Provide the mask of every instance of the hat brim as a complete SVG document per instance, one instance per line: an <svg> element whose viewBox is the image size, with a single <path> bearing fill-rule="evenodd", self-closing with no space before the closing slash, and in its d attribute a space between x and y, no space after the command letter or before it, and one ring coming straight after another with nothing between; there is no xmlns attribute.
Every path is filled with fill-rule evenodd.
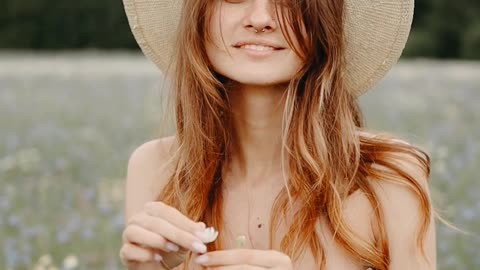
<svg viewBox="0 0 480 270"><path fill-rule="evenodd" d="M413 18L414 0L346 0L344 37L346 48L346 67L343 75L346 88L356 96L360 96L378 83L399 59L407 42ZM171 60L183 1L179 0L123 0L126 13L134 37L145 55L164 72Z"/></svg>

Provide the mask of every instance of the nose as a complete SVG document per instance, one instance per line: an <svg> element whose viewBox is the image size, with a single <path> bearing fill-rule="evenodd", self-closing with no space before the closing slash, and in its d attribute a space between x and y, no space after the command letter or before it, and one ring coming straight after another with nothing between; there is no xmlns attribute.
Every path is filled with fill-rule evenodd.
<svg viewBox="0 0 480 270"><path fill-rule="evenodd" d="M271 0L255 0L251 1L248 1L252 4L246 9L245 21L244 25L249 31L256 32L257 28L259 32L263 29L270 32L275 30L277 26L275 20L275 14L274 5Z"/></svg>

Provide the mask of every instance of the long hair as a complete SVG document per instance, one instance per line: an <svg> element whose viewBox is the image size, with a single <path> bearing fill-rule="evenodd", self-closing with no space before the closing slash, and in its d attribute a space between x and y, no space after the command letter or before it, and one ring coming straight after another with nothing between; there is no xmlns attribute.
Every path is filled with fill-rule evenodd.
<svg viewBox="0 0 480 270"><path fill-rule="evenodd" d="M357 98L344 85L342 78L345 60L345 46L343 38L344 0L292 0L282 2L285 11L281 17L281 29L289 44L293 47L292 39L283 27L290 24L300 47L292 49L303 59L303 64L286 87L282 127L282 158L284 167L288 172L285 186L276 198L273 207L270 226L270 248L279 221L291 211L293 201L300 202L302 206L296 213L287 233L281 240L281 250L295 260L309 247L317 264L323 269L326 261L324 249L315 228L318 218L324 217L329 228L335 232L335 240L353 256L366 266L383 270L388 269L390 259L387 234L378 196L374 191L371 181L393 181L406 185L418 195L422 214L417 236L417 246L424 251L424 240L433 210L427 192L413 175L398 163L399 159L413 161L422 168L427 180L430 173L430 159L427 153L415 146L400 141L389 135L367 136L360 132L364 126ZM174 169L169 181L157 199L175 207L193 220L200 220L222 232L223 217L222 208L223 203L221 171L231 156L233 142L231 113L228 98L228 80L215 72L209 62L204 44L212 40L208 25L214 11L215 1L184 0L173 64L172 89L174 98L177 148L172 159ZM378 232L373 243L366 241L354 233L343 218L342 204L348 196L358 190L364 193L374 209L375 225ZM208 245L209 251L222 249L223 236L220 232L218 240ZM391 170L381 170L375 164Z"/></svg>

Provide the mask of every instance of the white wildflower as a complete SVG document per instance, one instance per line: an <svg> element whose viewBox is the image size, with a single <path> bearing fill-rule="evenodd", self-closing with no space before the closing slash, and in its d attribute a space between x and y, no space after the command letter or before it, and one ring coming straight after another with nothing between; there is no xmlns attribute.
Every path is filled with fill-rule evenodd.
<svg viewBox="0 0 480 270"><path fill-rule="evenodd" d="M47 266L51 264L52 263L52 259L50 254L46 254L46 255L41 256L38 261L38 264L41 266Z"/></svg>
<svg viewBox="0 0 480 270"><path fill-rule="evenodd" d="M199 236L203 243L207 244L215 241L218 235L218 231L217 231L212 227L208 227L210 228L206 228L204 232L201 234Z"/></svg>
<svg viewBox="0 0 480 270"><path fill-rule="evenodd" d="M74 255L69 255L65 257L63 261L63 268L68 269L75 269L78 265L78 260L76 256Z"/></svg>

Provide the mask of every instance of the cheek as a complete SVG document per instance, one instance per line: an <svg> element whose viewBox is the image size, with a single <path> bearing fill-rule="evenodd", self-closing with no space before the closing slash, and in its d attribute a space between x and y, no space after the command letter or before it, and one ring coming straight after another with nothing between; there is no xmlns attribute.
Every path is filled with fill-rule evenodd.
<svg viewBox="0 0 480 270"><path fill-rule="evenodd" d="M233 31L233 28L237 22L237 25L241 19L239 14L220 4L218 4L213 12L212 12L208 27L209 27L211 33L213 38L217 45L222 44L222 33L225 40L227 34Z"/></svg>
<svg viewBox="0 0 480 270"><path fill-rule="evenodd" d="M230 33L233 33L234 29L233 24L226 19L222 19L222 26L219 25L217 16L214 16L211 21L210 25L210 41L206 41L205 46L206 52L210 62L229 61L229 60L225 58L230 58L229 53L234 53L234 49L231 45L234 43L234 39Z"/></svg>

